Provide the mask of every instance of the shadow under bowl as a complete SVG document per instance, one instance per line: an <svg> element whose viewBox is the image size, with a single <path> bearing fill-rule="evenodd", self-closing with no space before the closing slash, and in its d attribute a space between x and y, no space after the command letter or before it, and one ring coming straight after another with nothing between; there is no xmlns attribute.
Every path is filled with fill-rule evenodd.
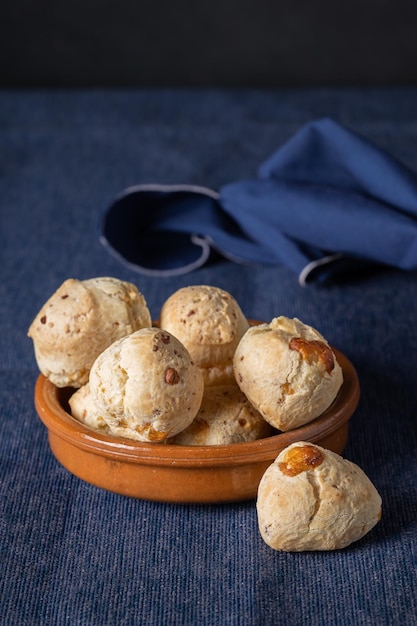
<svg viewBox="0 0 417 626"><path fill-rule="evenodd" d="M297 441L308 441L341 454L348 440L349 420L359 403L360 389L357 373L350 361L341 353L333 348L336 357L343 370L344 382L336 398L330 407L316 419L296 429L251 442L211 446L184 446L164 444L144 443L96 432L81 423L69 414L68 400L74 389L56 387L41 374L38 378L35 389L35 404L38 414L48 431L49 445L56 459L68 470L81 479L98 487L127 496L156 501L183 503L219 503L255 499L261 476L283 448Z"/></svg>

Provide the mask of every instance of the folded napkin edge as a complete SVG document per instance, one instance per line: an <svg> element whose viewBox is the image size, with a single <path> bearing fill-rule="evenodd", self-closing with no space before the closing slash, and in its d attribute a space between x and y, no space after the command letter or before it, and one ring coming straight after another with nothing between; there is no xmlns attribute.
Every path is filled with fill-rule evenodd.
<svg viewBox="0 0 417 626"><path fill-rule="evenodd" d="M100 242L103 246L116 260L129 269L146 276L163 277L170 277L177 276L191 272L203 266L208 260L211 252L210 245L207 239L198 235L192 234L190 238L191 243L201 247L201 254L196 260L191 263L172 269L156 269L148 268L135 262L128 260L112 246L104 235L99 236Z"/></svg>
<svg viewBox="0 0 417 626"><path fill-rule="evenodd" d="M340 259L346 256L342 253L334 253L321 258L310 262L303 268L298 277L298 281L300 286L304 287L308 287L308 282L309 277L315 270Z"/></svg>

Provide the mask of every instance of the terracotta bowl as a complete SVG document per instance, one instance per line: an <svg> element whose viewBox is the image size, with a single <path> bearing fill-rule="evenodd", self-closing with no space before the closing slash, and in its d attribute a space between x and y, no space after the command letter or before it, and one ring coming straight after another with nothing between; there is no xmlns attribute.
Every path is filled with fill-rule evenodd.
<svg viewBox="0 0 417 626"><path fill-rule="evenodd" d="M303 440L314 443L341 454L348 439L349 420L358 405L360 390L357 374L350 361L342 353L333 349L343 370L344 382L335 401L321 416L304 426L285 433L278 432L274 435L254 442L212 446L182 446L143 443L99 433L85 426L69 414L68 399L74 389L59 389L41 374L37 381L35 391L35 405L40 418L48 430L50 448L57 459L65 468L81 479L104 489L128 496L157 501L184 503L216 503L248 500L256 497L259 482L264 472L282 449L294 442Z"/></svg>

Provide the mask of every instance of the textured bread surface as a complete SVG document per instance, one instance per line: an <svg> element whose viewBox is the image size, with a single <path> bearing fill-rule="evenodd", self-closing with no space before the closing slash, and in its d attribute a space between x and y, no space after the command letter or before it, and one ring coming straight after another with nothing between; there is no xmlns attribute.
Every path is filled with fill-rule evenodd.
<svg viewBox="0 0 417 626"><path fill-rule="evenodd" d="M151 317L144 297L133 284L110 277L101 277L81 281L71 278L66 280L42 307L29 328L28 335L33 341L36 360L40 371L58 387L72 386L79 387L87 383L90 369L96 357L115 340L141 328L151 326Z"/></svg>
<svg viewBox="0 0 417 626"><path fill-rule="evenodd" d="M314 328L305 324L296 318L292 319L282 316L272 320L269 324L263 324L252 327L245 333L235 351L233 365L236 381L251 403L273 427L283 431L288 431L307 423L321 414L334 400L343 382L342 370L330 346L321 334Z"/></svg>
<svg viewBox="0 0 417 626"><path fill-rule="evenodd" d="M91 393L89 382L76 390L69 399L69 404L72 416L92 429L108 433L109 429L108 423L111 418L107 415L104 419L105 412L98 409Z"/></svg>
<svg viewBox="0 0 417 626"><path fill-rule="evenodd" d="M270 435L272 428L252 406L236 384L230 385L218 385L205 387L202 403L197 415L190 425L169 442L181 445L222 445L234 443L253 441Z"/></svg>
<svg viewBox="0 0 417 626"><path fill-rule="evenodd" d="M196 364L202 371L206 385L219 384L226 384L234 381L233 374L233 357L236 347L249 325L237 302L230 293L214 286L200 285L185 287L172 294L163 304L160 315L160 326L176 336L187 348Z"/></svg>
<svg viewBox="0 0 417 626"><path fill-rule="evenodd" d="M333 452L307 442L297 442L284 449L264 474L259 484L257 502L257 511L259 528L262 538L273 549L285 551L304 551L341 549L360 539L376 525L381 516L381 498L375 487L360 467Z"/></svg>
<svg viewBox="0 0 417 626"><path fill-rule="evenodd" d="M188 352L178 339L166 331L155 328L144 328L116 341L97 357L90 372L90 386L96 406L103 412L104 419L108 419L109 433L142 441L161 442L175 435L189 425L195 417L200 407L203 395L204 383L201 373L192 360Z"/></svg>

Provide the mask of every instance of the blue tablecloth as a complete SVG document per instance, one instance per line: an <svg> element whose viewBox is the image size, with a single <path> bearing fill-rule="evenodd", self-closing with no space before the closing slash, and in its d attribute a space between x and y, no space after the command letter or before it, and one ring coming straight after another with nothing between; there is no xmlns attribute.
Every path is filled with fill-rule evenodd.
<svg viewBox="0 0 417 626"><path fill-rule="evenodd" d="M129 185L190 183L216 189L233 180L252 177L259 163L307 122L326 115L363 134L417 172L417 88L271 91L181 90L0 92L0 335L1 339L0 450L0 625L39 626L199 625L203 626L414 625L417 619L417 308L417 274L390 269L364 273L332 285L300 287L292 271L280 266L242 265L220 258L189 274L165 278L139 275L113 258L100 243L98 223L103 210L118 193ZM383 519L367 537L341 552L288 554L275 552L263 543L258 532L254 502L210 506L164 504L126 498L88 485L66 471L50 453L46 431L33 406L33 390L38 373L27 328L42 304L66 277L87 278L108 275L135 282L146 298L154 318L168 295L185 284L213 284L232 292L249 317L268 320L278 315L296 316L315 327L352 360L359 374L362 390L361 403L351 422L350 438L344 454L367 472L383 498Z"/></svg>

